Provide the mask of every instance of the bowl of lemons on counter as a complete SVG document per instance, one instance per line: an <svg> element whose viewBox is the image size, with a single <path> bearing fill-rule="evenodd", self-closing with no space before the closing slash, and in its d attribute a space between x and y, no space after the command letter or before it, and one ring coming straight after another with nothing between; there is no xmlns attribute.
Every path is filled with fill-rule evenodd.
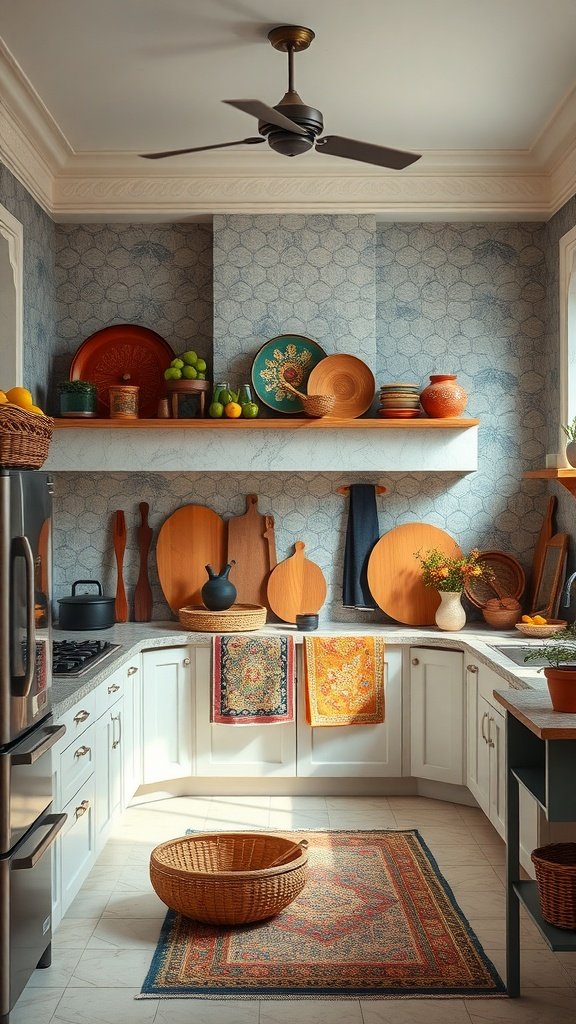
<svg viewBox="0 0 576 1024"><path fill-rule="evenodd" d="M560 620L552 618L548 618L536 613L532 615L523 615L520 622L515 624L515 628L524 635L531 637L542 638L550 637L566 628L567 624L567 620Z"/></svg>

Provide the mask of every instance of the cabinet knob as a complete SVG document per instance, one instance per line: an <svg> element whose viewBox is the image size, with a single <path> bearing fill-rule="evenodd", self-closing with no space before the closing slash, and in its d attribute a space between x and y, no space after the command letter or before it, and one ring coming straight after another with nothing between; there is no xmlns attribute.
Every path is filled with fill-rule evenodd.
<svg viewBox="0 0 576 1024"><path fill-rule="evenodd" d="M84 815L88 810L90 806L90 800L86 799L82 801L81 800L81 804L75 808L75 815L76 819Z"/></svg>
<svg viewBox="0 0 576 1024"><path fill-rule="evenodd" d="M186 667L190 665L191 663L191 659L189 658L184 658L183 661L183 665Z"/></svg>
<svg viewBox="0 0 576 1024"><path fill-rule="evenodd" d="M91 748L85 745L81 745L74 753L74 758L79 759L85 756L91 752Z"/></svg>
<svg viewBox="0 0 576 1024"><path fill-rule="evenodd" d="M472 674L476 674L478 671L477 665L470 664L466 666L466 670Z"/></svg>
<svg viewBox="0 0 576 1024"><path fill-rule="evenodd" d="M120 689L119 685L115 683L108 687L108 694L112 694L116 692Z"/></svg>
<svg viewBox="0 0 576 1024"><path fill-rule="evenodd" d="M136 666L131 666L128 668L127 675L130 676L134 674L137 673L138 669Z"/></svg>
<svg viewBox="0 0 576 1024"><path fill-rule="evenodd" d="M90 716L90 712L84 710L80 710L74 717L74 721L77 723L81 723L87 720Z"/></svg>
<svg viewBox="0 0 576 1024"><path fill-rule="evenodd" d="M411 664L415 666L419 665L419 659L415 657L411 659Z"/></svg>

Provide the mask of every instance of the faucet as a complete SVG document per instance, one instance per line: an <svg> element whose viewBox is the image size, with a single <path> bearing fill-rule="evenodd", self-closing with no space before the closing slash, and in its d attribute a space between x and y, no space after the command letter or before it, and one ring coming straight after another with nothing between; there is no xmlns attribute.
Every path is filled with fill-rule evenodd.
<svg viewBox="0 0 576 1024"><path fill-rule="evenodd" d="M570 604L571 589L574 581L576 578L576 572L573 572L568 578L565 584L562 596L562 603L561 601L563 607L568 607Z"/></svg>

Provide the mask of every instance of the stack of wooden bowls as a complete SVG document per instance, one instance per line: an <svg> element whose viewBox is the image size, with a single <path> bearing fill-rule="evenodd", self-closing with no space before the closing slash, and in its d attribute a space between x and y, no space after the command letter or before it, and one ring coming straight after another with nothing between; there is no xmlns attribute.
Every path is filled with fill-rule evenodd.
<svg viewBox="0 0 576 1024"><path fill-rule="evenodd" d="M419 395L419 386L407 383L392 383L381 386L380 391L380 405L378 411L378 415L383 418L414 418L420 416L421 409Z"/></svg>

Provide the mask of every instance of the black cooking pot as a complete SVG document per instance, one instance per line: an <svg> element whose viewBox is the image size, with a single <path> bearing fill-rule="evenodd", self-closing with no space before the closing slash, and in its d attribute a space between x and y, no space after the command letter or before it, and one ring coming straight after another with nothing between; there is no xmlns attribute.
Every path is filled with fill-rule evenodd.
<svg viewBox="0 0 576 1024"><path fill-rule="evenodd" d="M82 630L105 629L115 625L115 598L103 597L101 584L94 580L78 580L72 584L72 596L57 600L60 607L59 614L59 630ZM81 585L95 585L98 589L98 594L76 594L76 588Z"/></svg>

